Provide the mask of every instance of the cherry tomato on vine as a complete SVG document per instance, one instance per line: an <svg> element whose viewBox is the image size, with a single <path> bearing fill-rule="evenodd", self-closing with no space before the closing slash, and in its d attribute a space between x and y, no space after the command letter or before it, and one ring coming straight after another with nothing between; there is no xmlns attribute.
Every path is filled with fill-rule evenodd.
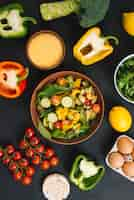
<svg viewBox="0 0 134 200"><path fill-rule="evenodd" d="M41 169L44 170L48 170L50 167L50 162L47 160L43 160L45 161L42 161L41 165Z"/></svg>
<svg viewBox="0 0 134 200"><path fill-rule="evenodd" d="M17 161L21 159L22 157L20 152L19 151L15 151L17 152L14 152L13 156L13 160Z"/></svg>
<svg viewBox="0 0 134 200"><path fill-rule="evenodd" d="M32 163L35 165L39 165L41 160L39 155L35 155L32 160Z"/></svg>
<svg viewBox="0 0 134 200"><path fill-rule="evenodd" d="M32 178L28 176L24 176L21 181L22 184L25 185L30 185L32 182Z"/></svg>
<svg viewBox="0 0 134 200"><path fill-rule="evenodd" d="M9 170L11 171L15 171L17 168L17 164L14 162L13 162L9 164Z"/></svg>
<svg viewBox="0 0 134 200"><path fill-rule="evenodd" d="M16 172L13 174L13 176L14 180L18 181L21 180L22 176L22 172L20 170Z"/></svg>
<svg viewBox="0 0 134 200"><path fill-rule="evenodd" d="M27 167L29 165L29 161L26 159L24 158L19 161L19 165L22 167Z"/></svg>
<svg viewBox="0 0 134 200"><path fill-rule="evenodd" d="M40 144L40 145L36 147L36 152L39 153L43 153L45 149L45 148L43 144Z"/></svg>
<svg viewBox="0 0 134 200"><path fill-rule="evenodd" d="M28 147L28 143L24 140L21 140L20 145L19 143L19 148L22 149L26 149Z"/></svg>
<svg viewBox="0 0 134 200"><path fill-rule="evenodd" d="M8 165L10 161L10 159L11 158L7 157L5 158L4 158L2 162L3 162L4 165Z"/></svg>
<svg viewBox="0 0 134 200"><path fill-rule="evenodd" d="M28 158L32 158L34 154L34 150L31 148L30 148L26 150L26 155Z"/></svg>
<svg viewBox="0 0 134 200"><path fill-rule="evenodd" d="M26 137L29 138L33 137L35 133L33 129L31 128L27 128L25 132Z"/></svg>
<svg viewBox="0 0 134 200"><path fill-rule="evenodd" d="M46 147L45 156L48 158L52 157L55 153L55 152L52 148L48 147L47 149Z"/></svg>
<svg viewBox="0 0 134 200"><path fill-rule="evenodd" d="M0 157L1 159L4 153L3 150L0 149Z"/></svg>
<svg viewBox="0 0 134 200"><path fill-rule="evenodd" d="M7 145L6 150L8 154L10 154L14 153L15 149L13 145Z"/></svg>
<svg viewBox="0 0 134 200"><path fill-rule="evenodd" d="M57 156L53 156L50 160L50 165L54 167L58 165L59 163L59 158Z"/></svg>
<svg viewBox="0 0 134 200"><path fill-rule="evenodd" d="M40 140L35 136L34 136L30 138L30 144L33 146L35 146L39 144Z"/></svg>
<svg viewBox="0 0 134 200"><path fill-rule="evenodd" d="M26 175L31 177L32 176L35 174L35 170L32 166L28 166L26 169Z"/></svg>

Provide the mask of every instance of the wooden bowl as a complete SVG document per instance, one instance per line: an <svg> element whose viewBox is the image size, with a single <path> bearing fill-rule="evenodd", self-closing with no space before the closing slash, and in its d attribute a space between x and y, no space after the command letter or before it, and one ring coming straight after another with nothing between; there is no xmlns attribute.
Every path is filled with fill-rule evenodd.
<svg viewBox="0 0 134 200"><path fill-rule="evenodd" d="M98 114L97 118L94 120L93 121L91 124L90 132L84 135L77 138L71 139L53 139L55 138L48 139L52 142L59 144L69 145L76 144L80 143L87 140L96 133L96 132L99 128L102 122L104 115L104 100L102 94L100 90L92 80L87 76L83 74L77 72L71 71L64 71L60 72L54 73L48 76L41 81L37 86L34 91L32 95L30 107L32 120L35 127L38 129L38 124L39 118L38 113L36 109L36 96L37 94L46 84L54 82L57 78L62 77L69 75L71 75L77 78L81 78L85 80L89 81L89 82L93 87L98 97L98 102L101 106L101 110L100 114Z"/></svg>

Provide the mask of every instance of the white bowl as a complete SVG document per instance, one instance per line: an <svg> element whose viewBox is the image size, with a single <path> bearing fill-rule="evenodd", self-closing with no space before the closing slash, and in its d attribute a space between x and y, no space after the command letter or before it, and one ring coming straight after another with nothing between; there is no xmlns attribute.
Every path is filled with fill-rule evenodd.
<svg viewBox="0 0 134 200"><path fill-rule="evenodd" d="M134 58L134 54L131 54L127 56L123 59L121 61L117 66L114 73L114 85L116 89L116 90L121 97L126 101L130 103L134 104L134 101L130 100L121 93L117 85L117 79L116 81L117 73L120 67L122 67L122 64L127 60L130 58Z"/></svg>

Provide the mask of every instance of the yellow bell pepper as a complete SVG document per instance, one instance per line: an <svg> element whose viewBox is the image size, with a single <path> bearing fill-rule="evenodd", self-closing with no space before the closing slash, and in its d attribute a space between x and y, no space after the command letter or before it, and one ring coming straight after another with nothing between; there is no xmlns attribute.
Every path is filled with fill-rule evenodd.
<svg viewBox="0 0 134 200"><path fill-rule="evenodd" d="M56 113L58 117L58 120L65 120L68 114L68 108L64 108L60 107L58 109L57 107Z"/></svg>
<svg viewBox="0 0 134 200"><path fill-rule="evenodd" d="M103 37L101 35L101 31L99 27L94 27L90 29L80 38L80 39L74 46L73 50L73 54L75 58L79 60L83 65L90 65L99 61L103 59L109 55L113 52L113 48L111 44L110 45L109 40L114 40L116 45L118 45L119 42L117 38L113 36L109 36Z"/></svg>
<svg viewBox="0 0 134 200"><path fill-rule="evenodd" d="M81 91L78 89L73 89L71 95L74 99L77 95L78 93L79 95Z"/></svg>
<svg viewBox="0 0 134 200"><path fill-rule="evenodd" d="M81 78L78 78L74 81L73 86L75 88L80 88L81 82Z"/></svg>

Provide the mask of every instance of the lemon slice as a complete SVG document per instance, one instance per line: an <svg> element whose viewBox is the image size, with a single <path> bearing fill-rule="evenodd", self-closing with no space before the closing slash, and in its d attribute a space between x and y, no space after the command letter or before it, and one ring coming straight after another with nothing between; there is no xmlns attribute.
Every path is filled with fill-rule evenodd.
<svg viewBox="0 0 134 200"><path fill-rule="evenodd" d="M125 12L127 13L123 13L123 26L125 30L129 35L134 36L134 12Z"/></svg>

